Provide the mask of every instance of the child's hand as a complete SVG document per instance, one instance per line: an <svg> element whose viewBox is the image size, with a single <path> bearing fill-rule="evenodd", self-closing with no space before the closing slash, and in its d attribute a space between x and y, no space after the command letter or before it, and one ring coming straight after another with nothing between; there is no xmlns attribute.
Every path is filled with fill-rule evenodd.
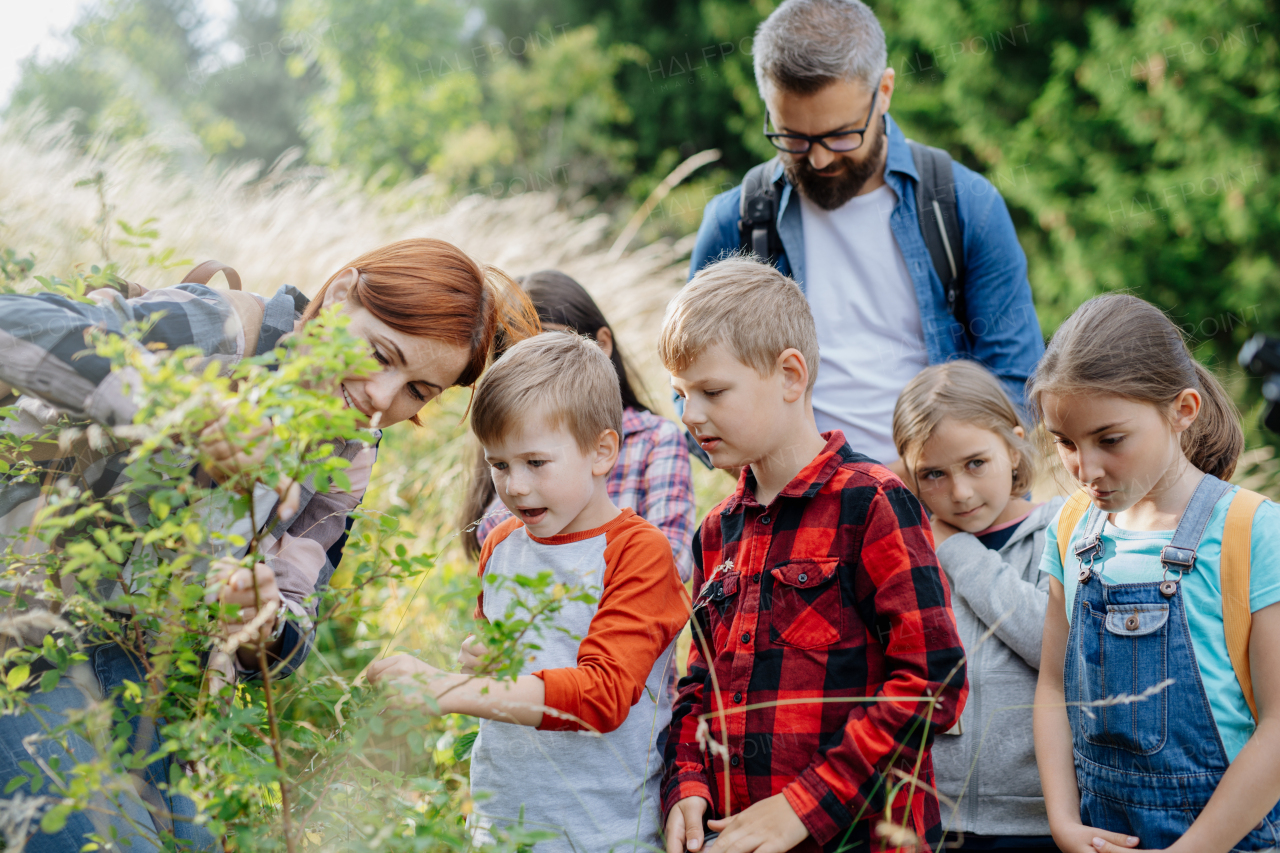
<svg viewBox="0 0 1280 853"><path fill-rule="evenodd" d="M935 547L953 535L962 532L960 529L941 519L937 513L934 513L930 520Z"/></svg>
<svg viewBox="0 0 1280 853"><path fill-rule="evenodd" d="M461 665L461 673L468 675L475 675L479 674L485 659L489 654L488 650L474 635L470 635L464 641L459 651L458 660Z"/></svg>
<svg viewBox="0 0 1280 853"><path fill-rule="evenodd" d="M426 699L438 700L440 694L448 689L448 674L407 654L398 654L369 664L365 674L371 684L397 689L404 704L420 707L427 704Z"/></svg>
<svg viewBox="0 0 1280 853"><path fill-rule="evenodd" d="M741 812L726 819L708 821L708 827L720 833L714 844L715 853L784 853L791 850L810 834L783 795L778 794L758 802Z"/></svg>
<svg viewBox="0 0 1280 853"><path fill-rule="evenodd" d="M665 830L667 853L685 853L685 851L701 851L704 838L703 817L709 802L701 797L688 797L678 801L671 809L668 815Z"/></svg>
<svg viewBox="0 0 1280 853"><path fill-rule="evenodd" d="M1077 824L1055 835L1055 841L1064 853L1136 853L1135 849L1140 840L1136 837Z"/></svg>

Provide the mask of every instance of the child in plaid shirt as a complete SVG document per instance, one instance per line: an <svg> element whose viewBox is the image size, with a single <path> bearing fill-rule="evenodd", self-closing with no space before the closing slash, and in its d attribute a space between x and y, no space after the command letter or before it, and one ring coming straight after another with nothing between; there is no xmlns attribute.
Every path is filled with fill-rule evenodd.
<svg viewBox="0 0 1280 853"><path fill-rule="evenodd" d="M894 473L848 447L840 431L818 434L810 401L819 353L812 314L797 285L770 266L736 256L702 269L668 306L659 353L685 406L683 421L720 469L742 469L736 491L708 514L694 540L693 642L671 722L662 791L668 853L703 850L704 824L717 834L712 849L734 853L897 848L939 841L939 814L929 753L932 736L957 721L966 697L964 657L945 582L920 505Z"/></svg>

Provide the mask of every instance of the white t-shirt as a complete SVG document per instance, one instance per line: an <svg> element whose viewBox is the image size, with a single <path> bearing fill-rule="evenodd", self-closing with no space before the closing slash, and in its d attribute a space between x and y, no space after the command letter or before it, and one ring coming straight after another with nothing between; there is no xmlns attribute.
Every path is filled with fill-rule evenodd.
<svg viewBox="0 0 1280 853"><path fill-rule="evenodd" d="M825 211L801 196L805 260L805 290L814 315L820 349L820 366L812 398L819 431L841 429L853 449L886 464L898 458L891 431L892 411L903 388L928 362L921 316L912 280L889 223L898 198L889 185L855 197L836 210Z"/></svg>

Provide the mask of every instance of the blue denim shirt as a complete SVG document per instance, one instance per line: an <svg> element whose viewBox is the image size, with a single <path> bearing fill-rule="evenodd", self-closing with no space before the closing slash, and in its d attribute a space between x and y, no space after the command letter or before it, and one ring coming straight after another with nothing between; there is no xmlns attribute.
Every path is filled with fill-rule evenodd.
<svg viewBox="0 0 1280 853"><path fill-rule="evenodd" d="M884 178L899 198L890 225L914 283L930 365L960 357L978 360L1000 378L1012 401L1024 408L1025 385L1045 348L1027 277L1027 263L1005 203L996 188L986 178L956 162L953 168L965 263L965 300L970 336L947 310L944 291L925 244L916 210L915 183L918 178L910 148L897 124L887 114L888 153ZM690 277L702 267L739 247L738 223L741 185L713 198L706 206L692 256ZM789 182L784 182L778 210L778 231L784 250L776 266L804 288L806 265L801 207ZM782 165L777 163L774 180L782 174Z"/></svg>

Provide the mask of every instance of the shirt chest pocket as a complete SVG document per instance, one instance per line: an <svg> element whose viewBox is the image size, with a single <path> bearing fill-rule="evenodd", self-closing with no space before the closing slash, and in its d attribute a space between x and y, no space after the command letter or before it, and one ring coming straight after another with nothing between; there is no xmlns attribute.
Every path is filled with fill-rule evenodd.
<svg viewBox="0 0 1280 853"><path fill-rule="evenodd" d="M770 641L776 644L805 649L824 647L839 642L845 631L845 617L837 574L838 558L785 561L771 569L770 612Z"/></svg>

